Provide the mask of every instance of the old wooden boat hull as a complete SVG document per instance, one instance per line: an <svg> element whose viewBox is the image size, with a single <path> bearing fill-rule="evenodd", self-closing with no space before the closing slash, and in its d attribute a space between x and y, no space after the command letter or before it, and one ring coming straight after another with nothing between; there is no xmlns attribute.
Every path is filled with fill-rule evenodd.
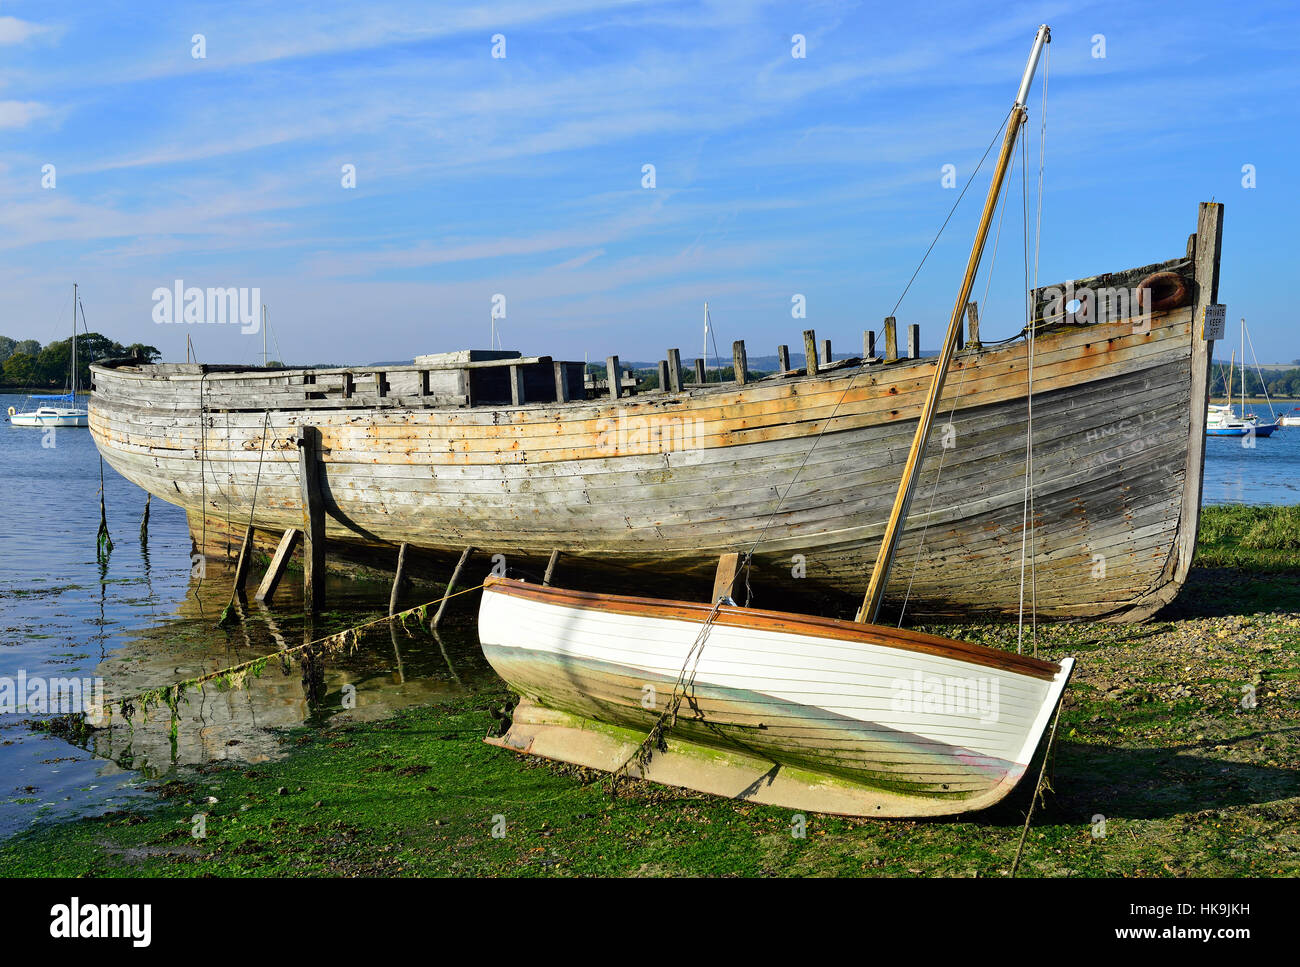
<svg viewBox="0 0 1300 967"><path fill-rule="evenodd" d="M941 815L984 809L1003 799L1021 780L1057 707L1074 663L1069 658L1057 664L904 630L814 617L723 606L695 663L690 696L668 734L668 751L652 755L645 778L725 796L820 812L887 817ZM487 741L508 748L613 772L628 761L665 707L711 608L705 605L571 591L490 578L480 604L479 635L486 656L496 671L523 697L507 734Z"/></svg>
<svg viewBox="0 0 1300 967"><path fill-rule="evenodd" d="M613 399L480 404L473 393L431 395L429 370L418 366L344 370L271 370L207 366L95 365L90 427L104 458L122 475L190 512L192 534L206 553L251 518L264 545L304 520L297 442L303 424L320 428L329 559L395 557L397 544L451 558L468 546L539 574L552 551L564 552L563 568L609 571L626 587L631 567L679 582L686 597L708 581L720 554L748 550L764 534L750 578L756 593L862 595L935 362L922 358L820 367L815 375L789 372L742 385L716 383ZM1038 327L1034 357L1034 458L1032 535L1024 541L1028 347L1026 339L966 349L954 359L886 599L929 613L1014 613L1020 608L1021 549L1026 542L1036 574L1037 610L1042 617L1143 618L1174 597L1190 565L1199 512L1208 358L1190 293L1212 291L1188 257L1078 283L1132 285L1154 272L1183 273L1189 295L1182 304L1140 320Z"/></svg>

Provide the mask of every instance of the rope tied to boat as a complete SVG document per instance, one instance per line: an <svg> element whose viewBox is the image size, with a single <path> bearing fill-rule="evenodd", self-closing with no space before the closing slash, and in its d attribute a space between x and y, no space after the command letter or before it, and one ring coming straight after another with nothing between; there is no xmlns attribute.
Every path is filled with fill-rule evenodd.
<svg viewBox="0 0 1300 967"><path fill-rule="evenodd" d="M255 479L255 484L250 505L248 528L253 529L257 496L259 488L269 421L269 407L264 413L264 419L260 441L261 445ZM230 619L239 590L238 581L232 589L231 597L218 622L218 627L223 627ZM251 553L251 538L249 548L242 548L240 553Z"/></svg>
<svg viewBox="0 0 1300 967"><path fill-rule="evenodd" d="M100 479L99 498L101 517L96 542L96 552L97 560L102 564L107 562L113 546L106 519L106 511L104 485L103 455L99 457Z"/></svg>

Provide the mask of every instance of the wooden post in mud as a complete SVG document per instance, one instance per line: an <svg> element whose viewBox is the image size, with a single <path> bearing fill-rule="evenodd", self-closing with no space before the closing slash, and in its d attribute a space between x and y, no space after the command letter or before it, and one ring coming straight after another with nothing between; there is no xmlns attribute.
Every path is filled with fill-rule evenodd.
<svg viewBox="0 0 1300 967"><path fill-rule="evenodd" d="M454 570L446 589L445 595L431 623L431 630L436 630L446 609L450 595L454 593L456 583L464 567L474 548L470 546L465 548Z"/></svg>
<svg viewBox="0 0 1300 967"><path fill-rule="evenodd" d="M621 386L620 363L618 355L614 355L606 358L606 366L608 389L609 395L611 399L618 399L621 394Z"/></svg>
<svg viewBox="0 0 1300 967"><path fill-rule="evenodd" d="M246 528L237 561L234 579L234 589L240 593L244 592L253 550L254 528L250 524Z"/></svg>
<svg viewBox="0 0 1300 967"><path fill-rule="evenodd" d="M788 346L779 344L777 352L779 369L782 373L790 371L791 367Z"/></svg>
<svg viewBox="0 0 1300 967"><path fill-rule="evenodd" d="M968 336L967 344L971 350L979 350L981 346L979 332L979 318L978 305L976 301L969 301L966 308Z"/></svg>
<svg viewBox="0 0 1300 967"><path fill-rule="evenodd" d="M404 574L406 555L409 544L403 541L399 548L397 564L391 591L388 613L390 617L396 613L399 598L405 575Z"/></svg>
<svg viewBox="0 0 1300 967"><path fill-rule="evenodd" d="M746 385L748 377L747 370L747 356L744 341L738 340L733 343L733 369L735 382L741 386Z"/></svg>
<svg viewBox="0 0 1300 967"><path fill-rule="evenodd" d="M815 331L810 329L803 332L803 337L805 357L805 371L807 375L812 376L817 375L818 369L817 352Z"/></svg>
<svg viewBox="0 0 1300 967"><path fill-rule="evenodd" d="M544 575L543 582L543 586L550 586L561 552L557 549L551 552Z"/></svg>
<svg viewBox="0 0 1300 967"><path fill-rule="evenodd" d="M683 376L679 349L668 349L669 388L674 392L680 392L682 388Z"/></svg>
<svg viewBox="0 0 1300 967"><path fill-rule="evenodd" d="M298 435L300 483L304 522L304 607L311 615L318 612L324 604L325 580L325 510L320 484L320 430L313 426L300 426Z"/></svg>
<svg viewBox="0 0 1300 967"><path fill-rule="evenodd" d="M920 357L919 337L919 324L912 324L908 326L907 335L907 358L912 359L916 359Z"/></svg>
<svg viewBox="0 0 1300 967"><path fill-rule="evenodd" d="M896 325L896 321L895 317L891 316L884 319L885 362L894 362L898 360L898 351Z"/></svg>
<svg viewBox="0 0 1300 967"><path fill-rule="evenodd" d="M739 554L734 552L721 555L716 569L710 605L716 604L721 597L730 597L733 584L738 570Z"/></svg>
<svg viewBox="0 0 1300 967"><path fill-rule="evenodd" d="M270 604L299 539L301 532L295 528L290 528L284 532L278 547L255 595L255 601Z"/></svg>

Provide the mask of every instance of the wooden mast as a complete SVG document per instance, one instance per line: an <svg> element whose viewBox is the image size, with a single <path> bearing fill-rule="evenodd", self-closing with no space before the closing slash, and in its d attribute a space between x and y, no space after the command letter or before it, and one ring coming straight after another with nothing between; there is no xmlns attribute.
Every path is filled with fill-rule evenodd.
<svg viewBox="0 0 1300 967"><path fill-rule="evenodd" d="M892 562L905 522L926 441L930 431L939 396L961 332L962 318L980 262L998 200L1019 131L1027 115L1025 106L1029 90L1043 46L1050 41L1050 28L1040 24L1007 125L1006 131L966 269L936 366L934 376L905 465L901 483L886 526L878 556L863 603L856 616L857 622L875 622L882 602Z"/></svg>

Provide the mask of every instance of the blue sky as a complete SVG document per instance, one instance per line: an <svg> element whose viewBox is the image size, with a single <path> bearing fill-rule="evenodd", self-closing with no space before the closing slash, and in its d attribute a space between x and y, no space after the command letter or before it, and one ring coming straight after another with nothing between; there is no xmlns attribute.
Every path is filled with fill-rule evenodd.
<svg viewBox="0 0 1300 967"><path fill-rule="evenodd" d="M848 352L890 311L958 193L940 185L945 163L964 184L1009 107L1037 24L1052 24L1040 282L1045 284L1181 255L1202 199L1226 203L1222 298L1232 320L1246 316L1261 363L1300 358L1290 301L1300 209L1294 166L1300 134L1300 10L1292 3L723 4L666 2L314 3L0 3L0 334L46 341L67 336L70 283L79 281L90 326L124 342L146 341L183 360L187 333L203 361L256 361L262 340L235 327L154 324L152 290L173 285L260 287L284 360L363 362L487 344L493 294L506 296L503 343L526 353L657 360L670 345L698 354L703 302L709 301L720 350L745 337L751 356L770 353L812 327ZM919 323L928 349L946 322L987 181L985 168L898 313L900 323ZM1011 335L1023 325L1022 171L1017 167L982 320L987 336ZM1035 205L1042 69L1028 122L1030 207ZM792 295L806 297L807 319L791 318ZM806 36L806 57L792 57L792 35ZM341 186L346 164L356 165L356 188ZM206 57L194 58L192 35L204 34ZM655 188L642 187L644 164L655 165ZM1256 188L1242 187L1245 164L1255 165ZM505 36L505 58L493 58L493 34ZM44 165L55 165L55 187L41 187ZM1105 37L1105 58L1093 57L1097 33Z"/></svg>

